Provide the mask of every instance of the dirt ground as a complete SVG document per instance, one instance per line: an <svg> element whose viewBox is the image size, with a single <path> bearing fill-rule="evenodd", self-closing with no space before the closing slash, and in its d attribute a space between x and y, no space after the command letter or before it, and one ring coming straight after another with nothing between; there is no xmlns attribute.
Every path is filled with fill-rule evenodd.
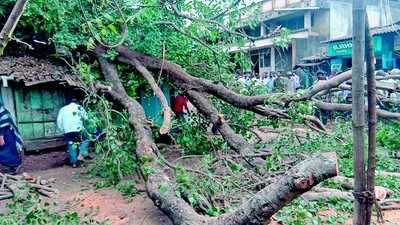
<svg viewBox="0 0 400 225"><path fill-rule="evenodd" d="M67 162L68 156L65 150L63 149L56 149L58 150L53 150L43 151L39 153L35 153L25 154L24 157L23 164L20 172L30 172L41 171L64 166Z"/></svg>
<svg viewBox="0 0 400 225"><path fill-rule="evenodd" d="M58 189L60 193L56 195L53 199L57 206L56 211L73 210L83 216L92 215L97 221L109 220L114 225L173 225L170 221L161 211L156 208L151 200L147 197L145 193L136 196L130 200L124 199L118 191L111 189L106 189L96 190L90 180L85 177L82 173L82 169L77 168L75 169L65 166L39 171L28 173L35 177L39 177L45 179L55 178L56 180L53 187ZM0 201L0 212L4 210L5 201Z"/></svg>
<svg viewBox="0 0 400 225"><path fill-rule="evenodd" d="M110 220L113 225L173 225L162 212L156 208L151 200L144 194L135 196L131 201L123 198L120 193L112 189L107 189L95 190L92 183L85 176L81 174L81 169L74 169L67 166L61 167L32 173L32 175L42 177L43 179L56 178L55 186L60 192L55 200L60 207L65 207L65 209L71 209L76 210L80 215L92 214L96 220L100 221L105 220Z"/></svg>
<svg viewBox="0 0 400 225"><path fill-rule="evenodd" d="M72 168L66 165L68 157L64 150L58 151L50 151L25 155L23 165L20 172L25 172L37 178L48 180L54 178L55 180L53 187L59 190L59 194L55 195L52 200L57 205L55 210L60 211L66 211L73 210L77 212L82 216L91 215L98 221L108 220L114 225L172 225L171 221L162 213L144 193L139 194L132 199L128 200L123 197L119 192L113 189L104 189L96 190L93 179L88 179L83 173L85 168ZM0 201L0 213L5 212L5 206L8 201Z"/></svg>

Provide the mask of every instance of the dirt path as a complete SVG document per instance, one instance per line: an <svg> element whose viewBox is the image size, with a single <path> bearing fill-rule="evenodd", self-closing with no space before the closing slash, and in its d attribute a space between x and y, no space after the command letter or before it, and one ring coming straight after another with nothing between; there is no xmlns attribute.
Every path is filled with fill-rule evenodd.
<svg viewBox="0 0 400 225"><path fill-rule="evenodd" d="M147 197L145 193L136 196L130 201L123 198L120 193L112 189L107 189L95 190L94 185L90 183L94 181L84 177L81 173L81 169L75 169L66 166L40 171L30 173L31 175L45 179L55 178L54 187L58 189L60 193L54 197L54 202L57 203L57 210L74 210L83 215L92 214L97 221L110 220L112 225L173 225L170 221L161 211L156 208L151 200ZM4 209L5 201L1 201L0 208Z"/></svg>

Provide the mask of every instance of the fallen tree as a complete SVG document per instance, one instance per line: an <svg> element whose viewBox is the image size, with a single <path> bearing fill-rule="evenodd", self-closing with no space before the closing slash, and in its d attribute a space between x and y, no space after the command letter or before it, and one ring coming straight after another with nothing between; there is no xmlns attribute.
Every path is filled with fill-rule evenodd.
<svg viewBox="0 0 400 225"><path fill-rule="evenodd" d="M139 158L144 158L147 166L154 167L158 174L145 174L148 194L159 208L167 214L177 224L261 224L292 199L309 190L319 182L328 177L334 176L333 163L328 171L321 171L318 179L314 178L309 182L304 180L308 176L315 176L305 173L293 175L293 171L307 171L312 170L311 174L316 173L315 169L332 160L321 156L306 160L285 173L278 182L269 185L256 194L253 198L247 200L231 213L212 218L199 214L185 201L174 194L174 182L163 172L163 166L158 163L156 159L162 158L154 142L141 106L127 94L120 80L114 64L127 64L132 66L142 74L150 75L163 69L163 75L179 89L185 93L198 110L202 114L215 126L221 135L231 148L240 153L250 166L255 166L251 163L254 157L250 159L244 156L254 153L254 147L244 138L233 130L229 124L221 120L221 115L217 108L212 104L209 98L214 97L235 107L272 118L287 120L291 119L285 107L289 107L294 102L312 100L317 107L326 110L346 111L351 109L351 105L321 102L313 97L330 90L344 85L351 77L351 70L339 75L334 79L317 84L302 94L276 98L282 94L274 94L254 96L246 96L238 94L225 86L201 78L193 77L178 65L168 61L159 59L129 50L126 46L120 46L116 48L118 55L115 61L111 62L103 58L106 48L97 45L96 52L106 81L111 82L112 87L105 90L111 98L127 109L130 116L130 124L135 128L135 135L138 139L136 153ZM377 109L378 116L391 119L399 120L399 114ZM329 195L326 190L305 195L315 199ZM298 189L299 184L292 179L298 176L303 177L302 183L307 183L305 189ZM318 119L308 116L304 116L305 120L311 122L315 125L320 123ZM337 196L346 196L343 198L350 199L349 194L337 192ZM283 108L275 108L268 105L278 105ZM150 79L146 78L148 82L154 83ZM153 86L152 91L158 91ZM289 186L294 188L285 189ZM313 165L309 164L313 160Z"/></svg>
<svg viewBox="0 0 400 225"><path fill-rule="evenodd" d="M253 197L245 201L233 212L213 218L199 214L186 202L175 194L174 182L163 172L163 168L157 159L162 156L157 155L158 149L153 140L151 130L147 122L142 106L135 100L128 95L119 79L115 65L103 58L104 49L98 46L97 54L105 79L112 84L111 88L105 88L101 85L97 86L103 91L107 93L110 98L127 109L129 116L129 122L134 129L137 143L135 153L142 162L142 172L146 182L146 189L149 196L157 206L173 220L174 224L180 225L199 224L228 224L232 225L253 224L262 224L286 204L296 197L309 190L320 182L330 177L337 175L337 163L335 158L317 155L306 160L289 170L276 182L264 188ZM233 98L222 98L232 104L247 105L253 105L249 103L246 97L241 97L225 87L219 86L191 77L188 82L181 82L188 77L183 76L176 80L176 84L181 84L180 88L186 91L203 113L207 115L210 120L218 120L216 110L212 108L206 97L190 88L189 83L201 82L209 87L197 91L208 91L220 97L226 93ZM217 128L221 134L230 145L238 144L234 138L238 137L226 123ZM250 151L251 146L241 137L238 150L242 153ZM156 172L145 173L144 167L150 167ZM239 102L234 99L239 96L244 101ZM166 64L164 69L175 69ZM129 62L129 58L124 58L122 62ZM152 64L147 60L146 67ZM182 69L178 69L177 74L181 73Z"/></svg>
<svg viewBox="0 0 400 225"><path fill-rule="evenodd" d="M279 93L251 96L239 94L221 83L198 77L199 73L190 74L179 65L179 58L191 58L190 51L173 52L178 56L169 61L164 49L162 59L140 53L149 51L153 56L155 48L143 50L141 45L137 46L131 43L148 42L152 44L171 41L163 39L176 33L183 34L172 38L174 48L181 48L181 44L188 48L198 50L198 46L205 46L207 53L213 52L207 57L197 59L193 62L207 64L215 58L216 51L206 43L216 44L215 37L204 37L183 29L185 22L165 12L172 9L173 15L191 20L195 23L200 19L200 26L189 28L195 30L203 27L208 19L204 19L202 15L196 18L179 11L182 6L163 4L169 1L159 1L162 4L138 6L138 11L145 8L144 13L132 16L132 11L136 11L136 7L130 4L112 2L108 4L91 5L92 2L71 1L70 4L63 5L65 12L71 12L70 18L82 16L81 20L50 20L56 31L47 31L56 43L56 34L61 34L60 29L65 32L58 36L61 46L67 45L67 50L73 51L82 46L94 47L98 42L95 51L105 83L96 83L95 87L112 101L126 110L129 116L128 121L134 131L133 135L136 139L136 147L132 150L139 160L142 174L145 180L147 193L156 205L171 218L174 223L179 225L200 224L232 225L251 224L262 224L286 204L324 180L337 175L337 166L336 157L320 155L316 155L290 168L272 183L270 182L252 197L244 200L231 212L215 217L209 217L195 210L187 201L176 194L176 183L165 170L167 166L154 140L152 130L142 107L124 88L126 80L121 79L116 66L129 65L141 75L160 101L163 107L164 123L159 133L166 133L169 129L171 114L166 102L166 98L159 88L154 76L155 72L172 83L174 87L184 92L191 100L200 112L216 129L230 148L240 153L236 158L243 158L252 167L254 158L263 158L255 152L255 147L227 123L221 119L221 112L212 102L216 99L233 107L253 112L269 118L285 120L294 120L289 109L297 102L310 100L315 96L341 86L351 78L351 71L346 72L328 81L317 84L302 94ZM320 131L325 131L324 127L318 119L311 115L295 114L305 123ZM166 25L160 32L150 34L151 40L145 39L147 33L158 29L160 24ZM222 30L229 31L217 24L217 31L209 27L205 30L218 33ZM37 12L31 9L32 21L42 21L39 19L35 20L35 14L44 14L48 12ZM119 35L116 24L121 25L123 34ZM146 9L156 9L150 16ZM157 21L168 17L172 21ZM221 66L216 58L214 66ZM176 43L183 37L187 37L184 41ZM190 40L197 42L185 45ZM165 27L177 31L173 33ZM209 73L215 75L216 69ZM102 31L96 34L96 28ZM93 60L89 55L89 64ZM156 14L158 18L150 18ZM95 12L90 15L90 9ZM102 38L110 42L105 43ZM113 40L117 44L110 44ZM84 57L77 56L80 60Z"/></svg>

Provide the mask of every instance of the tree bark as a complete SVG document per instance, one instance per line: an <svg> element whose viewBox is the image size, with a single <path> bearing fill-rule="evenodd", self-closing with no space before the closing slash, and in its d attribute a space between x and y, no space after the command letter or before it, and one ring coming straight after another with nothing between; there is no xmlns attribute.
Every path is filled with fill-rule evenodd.
<svg viewBox="0 0 400 225"><path fill-rule="evenodd" d="M319 100L313 99L314 105L318 108L329 111L341 111L343 112L352 110L352 106L351 104L331 103L324 102ZM377 110L377 116L381 117L382 118L389 119L393 120L400 121L400 113L396 113L384 110L378 109ZM368 109L366 106L364 110L367 111Z"/></svg>
<svg viewBox="0 0 400 225"><path fill-rule="evenodd" d="M351 78L351 71L348 71L337 76L333 79L319 84L301 97L295 97L291 98L283 97L276 99L277 95L286 96L286 93L280 93L252 96L246 96L238 94L221 84L216 84L208 80L191 76L191 75L186 72L177 64L164 60L159 59L136 52L132 51L126 47L120 46L116 49L120 55L118 60L125 63L129 63L135 59L141 62L146 67L153 70L160 70L162 65L163 71L165 71L170 80L174 82L178 86L184 90L193 90L210 94L230 104L242 109L251 110L260 110L255 108L266 103L273 103L281 105L287 102L294 101L307 100L319 92L327 89L336 87ZM280 114L279 110L273 109L263 110L265 115L276 116Z"/></svg>
<svg viewBox="0 0 400 225"><path fill-rule="evenodd" d="M160 134L165 134L169 132L169 130L171 122L171 111L167 100L166 97L161 89L158 85L153 76L139 61L135 60L130 63L142 74L142 75L146 80L149 84L151 88L159 100L161 105L163 109L163 116L164 118L163 123L160 129Z"/></svg>
<svg viewBox="0 0 400 225"><path fill-rule="evenodd" d="M365 25L366 7L365 0L353 0L353 32L352 67L353 76L352 77L352 94L353 100L352 109L353 131L353 138L354 178L354 193L355 197L354 206L354 216L353 225L364 225L366 220L366 199L363 197L366 190L366 186L364 151L364 128L365 126L364 121L365 117L364 88L364 69L365 47Z"/></svg>
<svg viewBox="0 0 400 225"><path fill-rule="evenodd" d="M192 103L202 114L206 116L211 123L218 128L218 130L224 139L228 143L231 148L242 154L252 154L253 150L249 143L240 135L239 135L226 123L219 123L220 118L218 110L211 104L207 98L198 92L190 90L186 92L189 98Z"/></svg>
<svg viewBox="0 0 400 225"><path fill-rule="evenodd" d="M373 205L375 200L375 180L376 158L376 130L377 118L376 103L377 105L376 92L375 67L374 62L374 48L372 38L369 27L368 16L366 16L366 24L365 28L366 42L366 64L367 84L368 106L368 155L367 178L367 191L372 195L373 199L369 199L366 211L366 223L367 225L371 224L372 210Z"/></svg>
<svg viewBox="0 0 400 225"><path fill-rule="evenodd" d="M271 98L278 95L273 94L268 95L248 96L240 95L220 84L215 84L210 81L192 76L184 71L180 66L166 60L163 61L159 59L132 51L122 45L116 49L120 53L119 61L130 64L135 60L139 61L141 63L146 67L153 70L160 70L162 68L166 73L171 82L184 91L192 90L197 92L210 94L238 108L254 112L258 114L272 118L290 119L289 115L284 110L269 108L263 105L268 102L272 102L281 104L281 102L290 102L286 99L282 99L280 102ZM346 73L338 75L337 78L333 79L312 92L314 94L309 94L306 96L311 96L324 88L333 87L351 78L351 72L346 72ZM317 118L310 116L306 116L302 119L309 122L319 129L324 131L326 129ZM277 94L282 96L282 92Z"/></svg>
<svg viewBox="0 0 400 225"><path fill-rule="evenodd" d="M5 24L0 32L0 56L3 55L4 50L8 43L17 25L19 20L23 13L28 0L18 0L15 4L10 15L9 16Z"/></svg>
<svg viewBox="0 0 400 225"><path fill-rule="evenodd" d="M129 116L129 123L134 129L136 140L136 154L141 162L142 172L146 181L146 189L149 196L153 201L166 215L170 217L175 225L243 225L248 224L261 225L286 204L301 194L309 190L320 182L326 179L337 175L337 161L335 157L329 157L322 155L316 155L302 162L285 173L278 182L270 185L259 192L255 196L241 204L237 209L232 212L213 218L196 213L190 205L180 198L176 197L174 182L170 180L157 160L158 156L157 154L158 150L155 144L143 110L139 103L127 95L119 79L115 66L102 57L101 52L98 52L98 57L105 79L113 84L111 90L106 90L107 94L115 101L127 109ZM147 173L148 169L153 171Z"/></svg>
<svg viewBox="0 0 400 225"><path fill-rule="evenodd" d="M146 190L148 195L159 208L177 224L181 225L206 224L205 222L206 218L197 214L191 206L182 199L177 197L175 193L174 184L165 173L160 165L157 161L158 156L156 155L157 147L154 142L150 128L143 109L141 105L127 94L120 81L114 64L110 63L104 58L102 56L103 52L97 48L97 55L105 80L112 83L112 89L106 91L110 98L128 110L129 116L129 123L134 129L134 134L136 138L136 147L135 152L142 164L142 171L143 175L146 179ZM150 169L154 171L148 173L143 171Z"/></svg>
<svg viewBox="0 0 400 225"><path fill-rule="evenodd" d="M329 80L325 81L320 81L310 89L306 90L305 94L295 99L297 101L306 100L310 99L319 93L323 91L338 87L345 82L351 79L352 77L352 72L353 71L349 70L338 75Z"/></svg>

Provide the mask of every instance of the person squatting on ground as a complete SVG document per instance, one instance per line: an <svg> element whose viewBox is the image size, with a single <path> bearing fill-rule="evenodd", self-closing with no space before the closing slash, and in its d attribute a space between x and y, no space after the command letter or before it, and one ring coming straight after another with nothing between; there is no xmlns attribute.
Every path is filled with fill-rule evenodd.
<svg viewBox="0 0 400 225"><path fill-rule="evenodd" d="M58 114L57 121L57 125L60 131L62 131L64 135L64 140L67 145L67 149L69 153L70 161L70 165L73 167L77 167L79 161L83 161L88 155L88 150L90 141L84 137L85 130L84 125L84 121L87 120L87 114L83 107L77 103L77 99L72 98L67 100L67 105L61 108Z"/></svg>
<svg viewBox="0 0 400 225"><path fill-rule="evenodd" d="M19 132L13 120L9 111L2 105L0 107L0 163L3 167L1 172L7 173L14 174L18 173L18 169L22 163L22 146L23 142Z"/></svg>

